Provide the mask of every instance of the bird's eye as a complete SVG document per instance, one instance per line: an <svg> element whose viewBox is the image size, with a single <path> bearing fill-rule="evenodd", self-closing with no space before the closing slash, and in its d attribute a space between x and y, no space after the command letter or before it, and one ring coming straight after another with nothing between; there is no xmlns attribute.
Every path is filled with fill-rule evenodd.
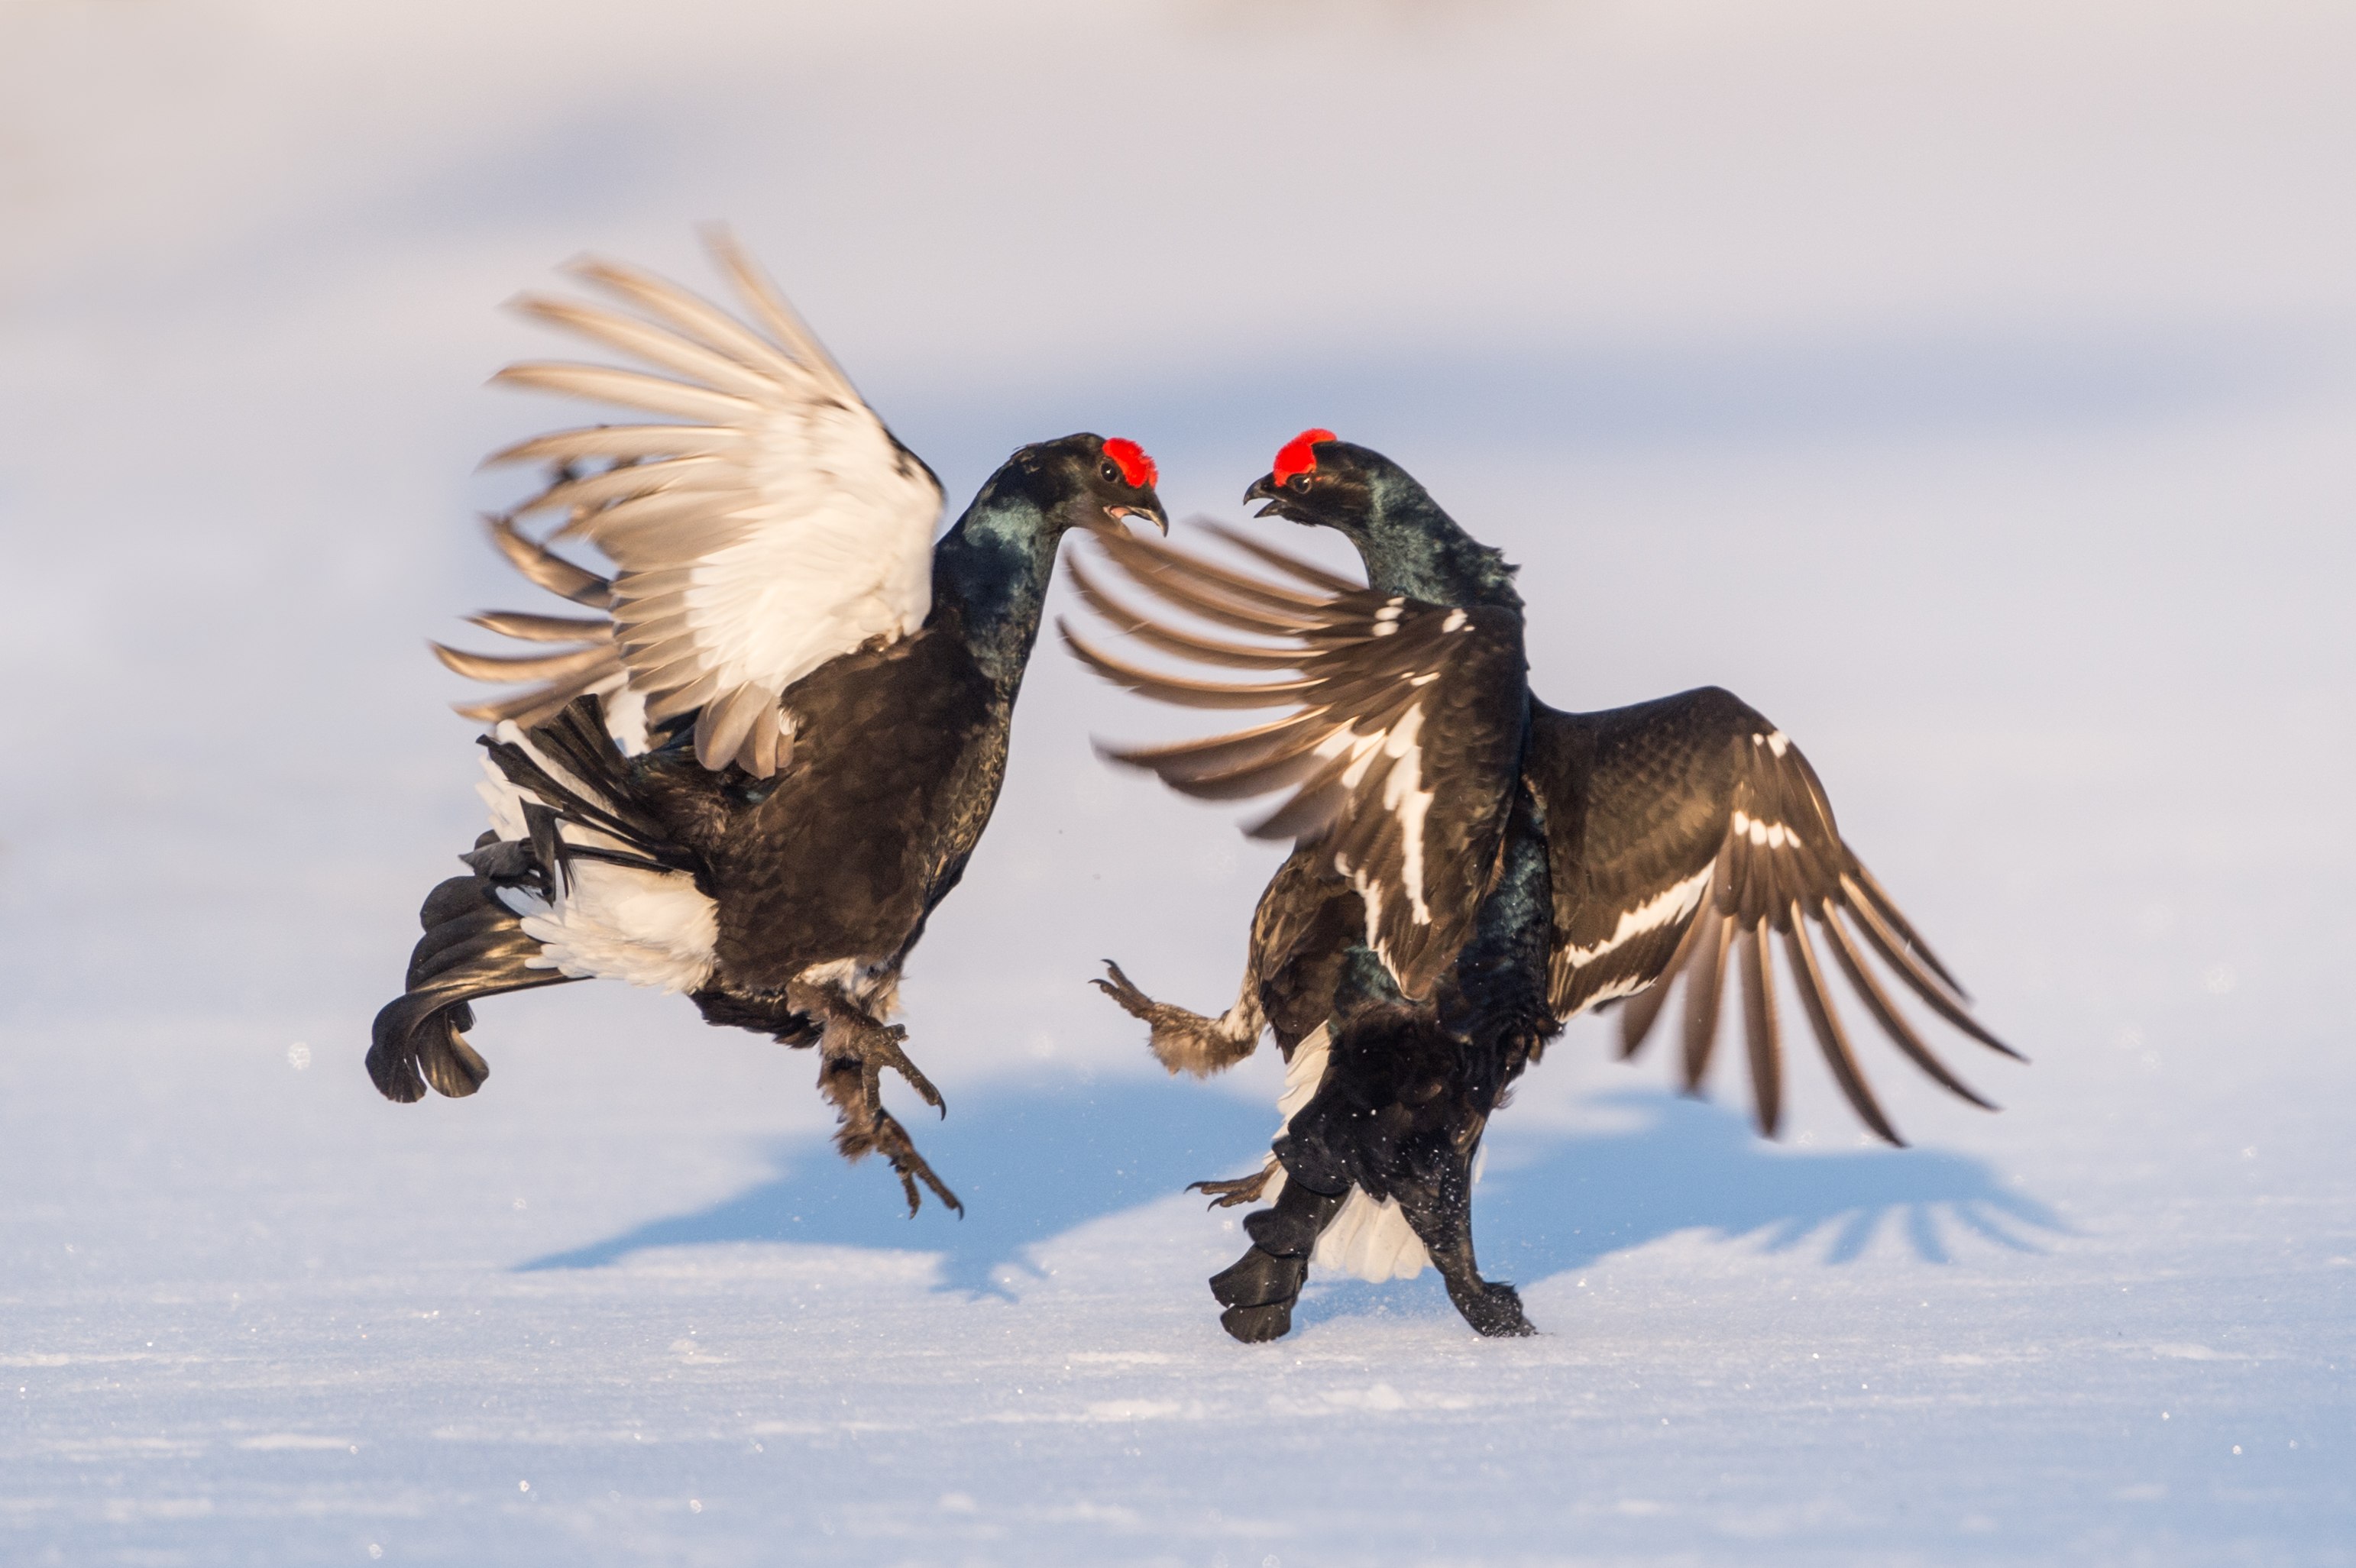
<svg viewBox="0 0 2356 1568"><path fill-rule="evenodd" d="M1100 477L1108 483L1117 483L1120 476L1119 469L1113 463L1107 461L1100 464Z"/></svg>
<svg viewBox="0 0 2356 1568"><path fill-rule="evenodd" d="M1310 488L1311 481L1309 473L1304 472L1292 475L1286 482L1287 487L1298 494L1306 494Z"/></svg>

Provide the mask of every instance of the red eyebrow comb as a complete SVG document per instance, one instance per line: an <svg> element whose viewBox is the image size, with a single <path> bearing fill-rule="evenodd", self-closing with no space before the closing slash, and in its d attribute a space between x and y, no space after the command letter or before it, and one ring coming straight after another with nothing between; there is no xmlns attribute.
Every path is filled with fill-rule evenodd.
<svg viewBox="0 0 2356 1568"><path fill-rule="evenodd" d="M1280 485L1294 475L1313 471L1317 465L1312 449L1315 443L1337 439L1333 431L1313 427L1301 432L1280 449L1272 464L1272 476Z"/></svg>
<svg viewBox="0 0 2356 1568"><path fill-rule="evenodd" d="M1151 486L1158 482L1158 469L1152 459L1134 441L1115 437L1103 442L1103 453L1119 467L1125 483L1133 487Z"/></svg>

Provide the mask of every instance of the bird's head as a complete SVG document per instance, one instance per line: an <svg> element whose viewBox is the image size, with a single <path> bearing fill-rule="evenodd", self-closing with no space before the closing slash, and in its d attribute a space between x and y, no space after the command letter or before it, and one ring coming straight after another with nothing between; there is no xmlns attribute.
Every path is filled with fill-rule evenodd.
<svg viewBox="0 0 2356 1568"><path fill-rule="evenodd" d="M1363 545L1379 502L1378 491L1396 466L1378 453L1339 440L1331 430L1310 429L1288 442L1276 454L1269 472L1255 482L1245 494L1245 503L1265 502L1257 515L1280 517L1305 526L1333 528Z"/></svg>
<svg viewBox="0 0 2356 1568"><path fill-rule="evenodd" d="M1511 587L1512 569L1495 553L1467 536L1413 476L1380 453L1340 440L1328 429L1305 430L1279 450L1269 472L1247 489L1245 503L1264 502L1257 516L1277 516L1305 526L1333 528L1355 545L1373 586L1387 592L1405 592L1436 603L1519 603Z"/></svg>
<svg viewBox="0 0 2356 1568"><path fill-rule="evenodd" d="M1010 463L1046 517L1058 531L1077 526L1098 531L1122 531L1121 519L1133 515L1150 518L1165 536L1170 523L1155 488L1159 474L1153 460L1134 441L1084 432L1022 448Z"/></svg>

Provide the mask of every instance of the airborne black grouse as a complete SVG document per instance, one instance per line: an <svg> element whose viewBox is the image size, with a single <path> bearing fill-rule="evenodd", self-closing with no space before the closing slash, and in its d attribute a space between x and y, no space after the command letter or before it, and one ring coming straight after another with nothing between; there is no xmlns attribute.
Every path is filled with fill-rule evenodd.
<svg viewBox="0 0 2356 1568"><path fill-rule="evenodd" d="M465 1039L474 997L597 976L690 994L708 1020L820 1049L819 1089L839 1110L838 1148L850 1159L882 1151L916 1211L920 1180L958 1208L880 1100L880 1072L895 1070L935 1108L941 1097L903 1052L904 1029L889 1024L904 965L931 911L957 883L993 808L1006 766L1010 723L1062 534L1076 526L1118 535L1132 513L1166 527L1152 463L1133 442L1083 433L1022 448L991 476L956 525L934 543L943 496L930 468L894 438L781 297L724 236L712 238L713 257L734 282L754 325L648 273L596 261L575 271L637 313L527 297L521 310L670 374L562 363L517 364L498 379L685 421L591 427L527 440L498 457L559 464L553 481L516 513L552 512L616 563L610 580L561 559L500 517L492 539L524 576L595 615L481 614L477 626L569 650L503 658L435 649L448 667L472 678L542 684L462 712L492 722L483 786L494 827L425 900L405 993L377 1015L367 1067L390 1099L474 1093L488 1069Z"/></svg>
<svg viewBox="0 0 2356 1568"><path fill-rule="evenodd" d="M1275 1198L1246 1221L1255 1246L1212 1283L1229 1332L1248 1341L1282 1335L1311 1260L1380 1281L1437 1264L1460 1311L1483 1334L1530 1332L1512 1287L1480 1278L1471 1241L1470 1194L1478 1140L1502 1093L1573 1014L1623 997L1623 1056L1643 1045L1676 974L1686 978L1684 1079L1697 1091L1708 1066L1729 951L1737 957L1757 1121L1772 1136L1780 1117L1783 1067L1770 938L1780 938L1811 1027L1845 1095L1877 1135L1901 1142L1867 1086L1829 992L1813 927L1876 1019L1916 1065L1960 1097L1987 1105L1933 1056L1867 965L1858 938L1933 1010L1986 1045L2016 1055L1969 1017L1961 990L1844 842L1814 771L1779 729L1715 687L1591 715L1558 712L1528 693L1514 568L1461 530L1414 479L1381 455L1312 430L1288 444L1245 499L1300 523L1337 528L1358 547L1369 581L1364 589L1236 533L1226 537L1290 580L1269 582L1139 539L1107 543L1134 585L1196 616L1275 640L1248 646L1155 622L1115 603L1076 565L1074 578L1092 605L1143 643L1195 661L1296 672L1297 678L1248 687L1177 678L1118 662L1065 634L1098 671L1147 696L1200 707L1294 707L1272 724L1201 741L1111 753L1193 795L1228 800L1291 787L1290 800L1251 832L1297 843L1258 902L1240 997L1217 1019L1151 1000L1114 965L1103 988L1152 1027L1152 1050L1170 1070L1208 1074L1244 1058L1271 1025L1289 1061L1284 1127L1263 1170L1240 1181L1199 1183L1224 1205Z"/></svg>

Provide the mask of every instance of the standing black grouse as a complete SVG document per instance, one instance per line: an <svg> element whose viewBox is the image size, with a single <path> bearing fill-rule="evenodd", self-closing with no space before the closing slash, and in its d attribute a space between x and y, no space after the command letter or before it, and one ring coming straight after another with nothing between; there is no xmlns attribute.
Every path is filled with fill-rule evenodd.
<svg viewBox="0 0 2356 1568"><path fill-rule="evenodd" d="M787 304L724 235L711 249L742 296L750 325L665 281L608 261L580 262L574 272L636 312L529 296L519 309L670 374L565 363L517 364L499 380L648 411L678 421L590 426L524 441L494 460L555 464L549 486L490 527L493 542L527 579L595 614L484 613L474 624L561 651L502 657L434 648L448 667L475 679L540 684L461 713L491 722L483 793L494 827L425 901L404 993L376 1016L367 1067L389 1099L474 1093L488 1069L466 1039L475 997L598 976L690 994L707 1020L819 1049L819 1089L839 1111L838 1147L849 1159L883 1152L916 1211L920 1179L951 1208L960 1207L881 1102L880 1072L896 1071L937 1110L943 1104L889 1025L903 967L931 912L957 883L993 808L1005 771L1010 724L1062 535L1073 526L1119 535L1132 513L1167 528L1151 461L1133 442L1083 433L1022 448L936 544L943 493L929 467L894 438ZM615 563L610 579L558 557L515 521L545 511L563 519L550 538L584 536Z"/></svg>
<svg viewBox="0 0 2356 1568"><path fill-rule="evenodd" d="M1295 707L1294 713L1238 735L1111 754L1205 799L1295 792L1254 834L1297 843L1258 902L1239 1000L1217 1019L1151 1000L1114 965L1103 988L1152 1027L1152 1050L1170 1070L1208 1074L1243 1059L1271 1026L1289 1061L1283 1129L1263 1170L1239 1181L1198 1183L1223 1204L1275 1200L1246 1221L1255 1246L1212 1284L1230 1333L1250 1341L1284 1334L1310 1261L1380 1281L1437 1264L1460 1311L1483 1334L1529 1332L1512 1287L1481 1279L1471 1245L1470 1193L1478 1141L1504 1092L1572 1015L1624 997L1622 1055L1644 1044L1676 975L1687 976L1683 1076L1697 1093L1708 1069L1730 953L1739 974L1758 1125L1772 1137L1780 1121L1783 1064L1770 936L1780 938L1809 1024L1843 1093L1875 1134L1901 1142L1864 1080L1828 990L1813 926L1876 1020L1916 1065L1958 1096L1987 1106L1932 1053L1864 961L1867 946L1936 1013L1995 1050L2016 1055L1969 1017L1961 990L1842 839L1815 773L1779 729L1714 687L1599 714L1561 713L1528 694L1512 566L1465 534L1410 476L1379 454L1312 430L1290 443L1246 496L1271 514L1341 531L1358 547L1370 583L1364 589L1240 535L1228 539L1290 580L1271 583L1142 540L1108 541L1112 558L1140 589L1206 620L1276 640L1247 646L1155 622L1117 603L1076 567L1075 580L1090 603L1142 643L1195 661L1295 672L1298 678L1247 687L1173 677L1116 661L1072 638L1079 656L1121 685L1167 701L1211 707Z"/></svg>

